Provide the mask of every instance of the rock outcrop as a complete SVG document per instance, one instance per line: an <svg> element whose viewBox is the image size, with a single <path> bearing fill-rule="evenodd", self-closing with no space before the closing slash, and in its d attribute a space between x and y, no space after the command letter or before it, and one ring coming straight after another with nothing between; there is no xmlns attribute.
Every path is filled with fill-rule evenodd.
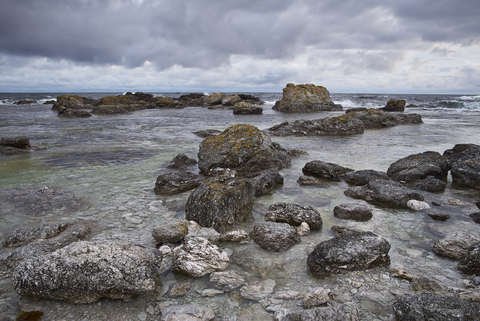
<svg viewBox="0 0 480 321"><path fill-rule="evenodd" d="M403 186L399 183L391 180L384 180L378 179L369 182L366 186L355 186L348 189L344 192L347 196L359 199L362 199L373 204L394 208L408 208L407 203L410 200L415 200L424 201L424 196Z"/></svg>
<svg viewBox="0 0 480 321"><path fill-rule="evenodd" d="M23 136L17 136L19 137L9 138L0 138L0 155L12 155L19 154L27 152L29 152L31 148L30 142L28 138Z"/></svg>
<svg viewBox="0 0 480 321"><path fill-rule="evenodd" d="M97 242L79 241L49 254L24 261L15 269L12 279L15 290L20 295L32 298L63 300L75 303L90 303L95 302L101 298L118 299L128 299L135 295L153 291L155 287L155 280L158 275L158 269L161 259L161 255L158 250L123 242Z"/></svg>
<svg viewBox="0 0 480 321"><path fill-rule="evenodd" d="M277 203L269 206L268 212L265 215L265 220L268 221L283 223L286 223L293 226L300 226L302 222L306 222L312 230L320 229L322 226L322 219L320 213L316 209L311 206L303 206L298 204L288 203Z"/></svg>
<svg viewBox="0 0 480 321"><path fill-rule="evenodd" d="M255 242L257 244L264 249L269 251L273 251L277 252L284 251L301 242L300 236L299 236L294 228L288 224L284 223L267 222L256 223L249 235Z"/></svg>
<svg viewBox="0 0 480 321"><path fill-rule="evenodd" d="M335 117L328 117L323 119L309 120L297 120L289 122L284 122L278 125L268 128L268 132L273 136L295 136L299 137L304 136L337 136L350 135L363 134L365 128L362 121L345 116L339 116Z"/></svg>
<svg viewBox="0 0 480 321"><path fill-rule="evenodd" d="M240 115L258 114L262 114L263 112L263 108L259 106L251 104L252 103L246 102L239 102L234 105L233 112L233 114Z"/></svg>
<svg viewBox="0 0 480 321"><path fill-rule="evenodd" d="M339 180L341 176L353 171L353 169L347 168L333 163L316 160L317 161L311 161L305 164L305 165L302 169L303 174L312 176L324 179L333 180Z"/></svg>
<svg viewBox="0 0 480 321"><path fill-rule="evenodd" d="M212 227L219 232L223 233L230 229L235 223L243 221L244 217L252 211L253 206L254 190L250 180L226 176L218 176L210 179L201 184L189 197L185 205L186 219L196 221L200 226L207 227Z"/></svg>
<svg viewBox="0 0 480 321"><path fill-rule="evenodd" d="M457 144L451 149L445 151L443 155L448 159L452 167L451 172L453 183L461 187L464 187L476 189L480 189L480 146L473 144Z"/></svg>
<svg viewBox="0 0 480 321"><path fill-rule="evenodd" d="M197 188L201 184L202 180L198 175L191 172L182 172L178 173L167 173L159 175L156 180L154 189L156 194L167 195L171 195L183 192Z"/></svg>
<svg viewBox="0 0 480 321"><path fill-rule="evenodd" d="M410 155L397 161L390 165L387 171L387 175L392 179L396 181L410 183L427 178L429 176L433 176L438 179L442 180L446 180L450 167L447 159L438 152L428 151L427 152Z"/></svg>
<svg viewBox="0 0 480 321"><path fill-rule="evenodd" d="M283 90L283 95L281 100L276 102L274 107L271 109L282 112L308 112L323 111L342 110L343 108L339 105L334 104L327 89L321 86L316 86L312 84L296 85L289 83Z"/></svg>
<svg viewBox="0 0 480 321"><path fill-rule="evenodd" d="M423 123L421 115L417 114L413 114L393 113L385 112L381 110L373 108L368 108L370 109L354 110L351 109L346 111L346 113L349 118L353 118L361 120L363 122L365 129L379 128L388 127L393 127L398 125L409 124L418 124Z"/></svg>
<svg viewBox="0 0 480 321"><path fill-rule="evenodd" d="M271 141L270 137L254 126L243 124L239 124L230 127L217 136L211 136L204 139L200 145L198 156L198 166L201 172L211 176L212 171L217 168L227 168L234 169L240 172L256 172L271 168L281 169L290 165L291 159L287 151Z"/></svg>
<svg viewBox="0 0 480 321"><path fill-rule="evenodd" d="M365 270L377 266L388 266L390 263L390 258L388 254L391 245L384 239L371 232L363 232L348 230L334 238L323 242L317 245L312 253L308 256L307 263L312 272L319 276L325 276L332 273L340 273L343 271L352 271Z"/></svg>
<svg viewBox="0 0 480 321"><path fill-rule="evenodd" d="M379 109L388 112L404 112L406 103L406 101L402 99L398 100L394 99L390 99L385 107Z"/></svg>

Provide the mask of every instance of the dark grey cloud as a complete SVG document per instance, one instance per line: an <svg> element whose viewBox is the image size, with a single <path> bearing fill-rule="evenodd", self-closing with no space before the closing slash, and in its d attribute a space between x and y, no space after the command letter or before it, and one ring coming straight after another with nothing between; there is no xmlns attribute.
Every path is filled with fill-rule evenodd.
<svg viewBox="0 0 480 321"><path fill-rule="evenodd" d="M230 63L231 55L247 55L265 59L290 59L301 53L309 46L331 50L355 49L359 51L358 62L373 70L390 70L400 54L392 56L391 51L430 46L437 54L442 54L441 49L434 49L438 42L473 44L480 40L480 7L477 0L408 0L404 1L382 0L322 0L232 0L228 1L208 0L107 0L103 1L83 0L2 0L0 14L0 52L11 56L42 57L59 60L64 59L82 64L96 64L119 65L129 68L138 67L150 60L160 71L175 65L208 69ZM383 56L376 57L362 52L370 49L387 51Z"/></svg>

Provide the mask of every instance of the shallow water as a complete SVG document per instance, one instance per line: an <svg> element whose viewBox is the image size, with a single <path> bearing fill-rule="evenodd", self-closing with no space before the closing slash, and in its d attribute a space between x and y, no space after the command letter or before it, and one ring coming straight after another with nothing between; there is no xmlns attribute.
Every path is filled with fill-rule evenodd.
<svg viewBox="0 0 480 321"><path fill-rule="evenodd" d="M342 194L349 186L343 182L327 182L328 187L302 187L296 182L305 163L312 160L323 160L355 169L372 169L386 171L391 163L410 154L433 150L441 153L459 143L478 143L480 136L480 109L474 109L477 100L445 96L414 95L407 97L418 106L407 111L421 114L425 123L364 131L363 135L343 137L273 137L274 141L287 148L295 148L307 151L309 155L294 158L290 167L280 171L285 179L284 186L271 194L256 198L253 214L237 227L250 231L255 221L261 221L269 205L278 202L291 202L314 206L322 215L324 227L302 238L302 243L283 253L273 253L262 250L252 242L245 245L224 242L219 246L233 250L231 269L239 271L249 282L272 278L277 282L275 291L289 289L301 292L317 286L348 292L352 300L358 303L364 320L392 320L392 310L371 298L372 289L389 291L395 288L412 291L408 282L389 277L385 269L349 273L320 280L311 275L306 264L307 253L315 245L332 237L331 226L342 225L376 233L390 242L391 267L400 267L415 275L433 279L445 286L448 294L458 293L463 279L470 279L456 270L456 261L439 257L432 252L433 243L451 231L464 231L480 239L479 227L467 216L478 210L473 202L480 197L479 191L451 189L450 183L444 193L424 193L426 202L438 201L443 205L430 210L449 214L453 217L445 222L433 221L425 212L415 213L407 210L387 209L374 206L374 218L367 222L340 220L332 216L335 205L354 201ZM306 114L283 114L270 110L274 100L281 98L280 94L261 94L262 98L270 103L264 106L264 115L233 115L231 110L210 110L203 108L188 108L177 110L145 110L126 115L98 116L81 119L62 119L50 110L51 105L10 105L8 99L0 97L5 103L0 106L0 137L28 136L37 150L27 154L0 157L0 188L47 187L71 192L85 203L80 210L55 209L48 213L32 216L22 215L22 209L11 204L2 204L0 211L0 233L4 236L14 228L32 223L82 220L95 221L101 230L94 240L126 240L154 247L155 242L151 235L152 227L167 218L185 218L183 207L190 192L169 196L154 195L153 188L157 176L164 171L172 158L181 152L195 158L201 139L191 132L206 129L223 129L238 123L253 124L262 130L285 121L300 119L313 119L340 115L344 112L329 112ZM214 308L218 320L234 320L243 310L254 302L240 298L235 292L213 297L201 297L201 290L211 287L207 277L196 279L170 273L163 277L155 292L129 301L102 300L91 305L74 305L58 301L33 301L17 297L8 279L0 280L0 311L13 318L22 311L40 310L44 312L43 320L157 320L159 308L171 304L195 303ZM350 101L351 106L380 106L394 95L372 95L338 94L331 97L337 102ZM171 298L163 293L173 284L183 280L192 280L192 288L186 296ZM296 301L286 300L269 305L273 312L278 306L299 308ZM454 206L447 202L452 199L460 199L466 205ZM470 105L443 104L442 101L459 101ZM2 256L11 250L2 248ZM89 94L96 99L101 94Z"/></svg>

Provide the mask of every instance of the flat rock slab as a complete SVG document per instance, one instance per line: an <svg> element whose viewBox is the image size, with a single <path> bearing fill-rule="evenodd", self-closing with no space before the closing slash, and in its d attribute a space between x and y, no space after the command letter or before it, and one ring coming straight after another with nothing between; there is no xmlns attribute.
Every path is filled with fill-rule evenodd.
<svg viewBox="0 0 480 321"><path fill-rule="evenodd" d="M277 252L284 251L301 242L300 236L298 235L296 230L290 225L285 223L267 222L262 222L255 225L250 233L250 236L255 242L257 244L264 249L269 251L273 251Z"/></svg>
<svg viewBox="0 0 480 321"><path fill-rule="evenodd" d="M75 303L88 303L97 302L100 298L119 299L128 299L135 295L153 291L161 260L161 255L158 250L146 248L142 246L124 242L97 242L79 241L71 244L50 254L24 261L15 269L12 279L15 290L20 295L32 298L63 300Z"/></svg>

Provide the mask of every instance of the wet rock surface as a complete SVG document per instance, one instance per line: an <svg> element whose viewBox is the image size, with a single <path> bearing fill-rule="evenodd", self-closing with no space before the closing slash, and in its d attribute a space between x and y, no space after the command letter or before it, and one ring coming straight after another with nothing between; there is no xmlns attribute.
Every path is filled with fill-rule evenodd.
<svg viewBox="0 0 480 321"><path fill-rule="evenodd" d="M283 90L283 96L281 100L276 102L274 107L271 109L282 112L306 112L323 111L342 110L343 108L339 105L335 105L331 99L328 90L324 87L320 86L316 86L312 84L296 85L289 83Z"/></svg>
<svg viewBox="0 0 480 321"><path fill-rule="evenodd" d="M480 305L473 303L463 301L453 296L445 297L438 296L431 293L423 293L417 295L399 298L397 302L393 306L397 320L401 321L418 320L427 320L431 321L444 320L476 320L480 319Z"/></svg>
<svg viewBox="0 0 480 321"><path fill-rule="evenodd" d="M444 191L447 185L444 181L434 177L435 176L427 176L427 177L421 180L416 181L414 185L414 187L424 191L435 192L439 192Z"/></svg>
<svg viewBox="0 0 480 321"><path fill-rule="evenodd" d="M390 99L387 103L385 107L379 109L381 110L389 112L403 112L405 109L406 101L402 99L397 100L395 99Z"/></svg>
<svg viewBox="0 0 480 321"><path fill-rule="evenodd" d="M347 116L351 118L357 119L362 121L365 129L392 127L400 125L409 124L418 124L423 123L421 115L417 114L411 114L395 113L385 112L378 109L370 108L369 109L355 110L347 110Z"/></svg>
<svg viewBox="0 0 480 321"><path fill-rule="evenodd" d="M186 219L196 221L200 226L207 227L212 227L219 232L223 233L232 228L235 223L240 222L251 212L253 207L254 191L253 187L250 181L246 179L239 179L234 177L222 176L218 176L210 179L201 184L197 189L193 191L189 197L185 206Z"/></svg>
<svg viewBox="0 0 480 321"><path fill-rule="evenodd" d="M458 270L466 274L473 274L480 275L480 242L477 242L469 247L465 256L460 262L457 267Z"/></svg>
<svg viewBox="0 0 480 321"><path fill-rule="evenodd" d="M0 138L0 155L12 155L24 153L28 152L31 148L29 138L22 136L17 136L19 137L9 138Z"/></svg>
<svg viewBox="0 0 480 321"><path fill-rule="evenodd" d="M208 175L216 168L228 168L236 170L240 172L256 172L271 168L281 169L290 165L291 158L285 150L273 143L269 137L254 126L241 124L229 127L219 135L205 138L200 145L198 156L198 166L201 171Z"/></svg>
<svg viewBox="0 0 480 321"><path fill-rule="evenodd" d="M306 321L354 321L361 320L358 308L358 306L349 302L350 303L338 304L328 307L319 307L311 309L306 310L292 311L288 310L286 311L282 311L277 317L278 320L287 321L295 321L299 320Z"/></svg>
<svg viewBox="0 0 480 321"><path fill-rule="evenodd" d="M20 295L33 298L44 298L69 301L75 303L92 303L103 297L113 299L128 299L134 295L153 291L155 287L155 279L158 273L157 268L161 260L161 256L157 250L124 242L94 242L80 241L46 255L24 261L15 269L12 279L16 291Z"/></svg>
<svg viewBox="0 0 480 321"><path fill-rule="evenodd" d="M339 205L334 208L334 216L341 219L347 219L359 221L366 221L371 219L373 215L373 211L371 207L365 204L353 203L343 204Z"/></svg>
<svg viewBox="0 0 480 321"><path fill-rule="evenodd" d="M258 173L253 173L252 175L248 175L255 191L255 196L258 196L267 194L282 186L284 182L284 179L276 168L270 168L272 169L265 170Z"/></svg>
<svg viewBox="0 0 480 321"><path fill-rule="evenodd" d="M457 260L460 260L466 257L469 248L476 243L480 241L472 235L462 232L454 232L439 240L434 244L433 248L433 252L437 254Z"/></svg>
<svg viewBox="0 0 480 321"><path fill-rule="evenodd" d="M321 229L323 222L320 214L313 206L303 206L298 204L290 203L277 203L269 206L268 211L265 215L265 220L268 221L283 223L286 223L293 226L299 226L302 222L306 222L311 230Z"/></svg>
<svg viewBox="0 0 480 321"><path fill-rule="evenodd" d="M390 263L390 258L388 253L390 249L390 244L383 238L371 232L346 231L331 240L325 241L317 245L312 253L308 256L307 263L312 272L319 276L324 276L333 273L340 273L344 271L365 270L377 266L388 266Z"/></svg>
<svg viewBox="0 0 480 321"><path fill-rule="evenodd" d="M154 189L156 194L169 195L176 194L197 188L201 184L202 180L198 175L191 172L181 172L179 173L167 173L159 175L156 180Z"/></svg>
<svg viewBox="0 0 480 321"><path fill-rule="evenodd" d="M392 179L396 181L411 183L417 180L425 179L429 176L433 176L440 180L446 180L448 172L450 168L447 158L446 158L437 152L427 151L428 152L410 155L391 164L387 171L387 175Z"/></svg>
<svg viewBox="0 0 480 321"><path fill-rule="evenodd" d="M356 119L342 116L313 120L297 120L289 122L284 122L275 126L268 128L268 132L273 136L295 136L299 137L306 136L335 136L352 135L363 134L365 129L362 121Z"/></svg>
<svg viewBox="0 0 480 321"><path fill-rule="evenodd" d="M265 281L252 282L247 284L240 289L240 294L243 298L258 301L264 299L272 293L273 293L276 283L273 279L263 280Z"/></svg>
<svg viewBox="0 0 480 321"><path fill-rule="evenodd" d="M235 271L230 271L226 272L214 272L210 274L210 281L214 287L223 291L231 291L245 284L245 279Z"/></svg>
<svg viewBox="0 0 480 321"><path fill-rule="evenodd" d="M171 243L179 242L187 235L188 231L188 222L184 220L179 220L175 219L173 220L164 221L162 224L157 225L152 231L152 235L155 240L160 243L168 243L173 242Z"/></svg>
<svg viewBox="0 0 480 321"><path fill-rule="evenodd" d="M263 112L263 108L259 106L253 105L251 103L245 102L239 102L234 105L233 114L240 115L255 115L262 114Z"/></svg>
<svg viewBox="0 0 480 321"><path fill-rule="evenodd" d="M407 204L409 200L416 200L423 201L424 199L423 195L402 186L397 182L389 180L374 180L363 186L357 186L349 188L344 192L347 196L359 199L362 199L370 203L382 206L397 208L408 208Z"/></svg>
<svg viewBox="0 0 480 321"><path fill-rule="evenodd" d="M388 179L388 176L386 172L377 171L373 170L359 170L357 171L352 171L345 174L341 176L342 179L349 184L359 186L365 185L372 180L379 179Z"/></svg>
<svg viewBox="0 0 480 321"><path fill-rule="evenodd" d="M311 162L306 163L302 170L303 174L313 176L324 179L333 180L339 180L341 176L353 171L353 169L347 168L340 165L328 162L320 161L321 160L309 161Z"/></svg>
<svg viewBox="0 0 480 321"><path fill-rule="evenodd" d="M480 146L475 144L457 144L451 149L444 151L443 155L446 157L452 166L451 171L453 183L463 187L478 189L480 189Z"/></svg>
<svg viewBox="0 0 480 321"><path fill-rule="evenodd" d="M188 157L187 155L183 154L178 154L178 155L174 157L167 167L168 168L173 169L184 170L197 164L197 160Z"/></svg>
<svg viewBox="0 0 480 321"><path fill-rule="evenodd" d="M299 236L294 228L288 224L284 223L268 222L256 223L249 235L255 242L257 244L265 250L278 252L287 250L296 244L301 242L300 236Z"/></svg>

